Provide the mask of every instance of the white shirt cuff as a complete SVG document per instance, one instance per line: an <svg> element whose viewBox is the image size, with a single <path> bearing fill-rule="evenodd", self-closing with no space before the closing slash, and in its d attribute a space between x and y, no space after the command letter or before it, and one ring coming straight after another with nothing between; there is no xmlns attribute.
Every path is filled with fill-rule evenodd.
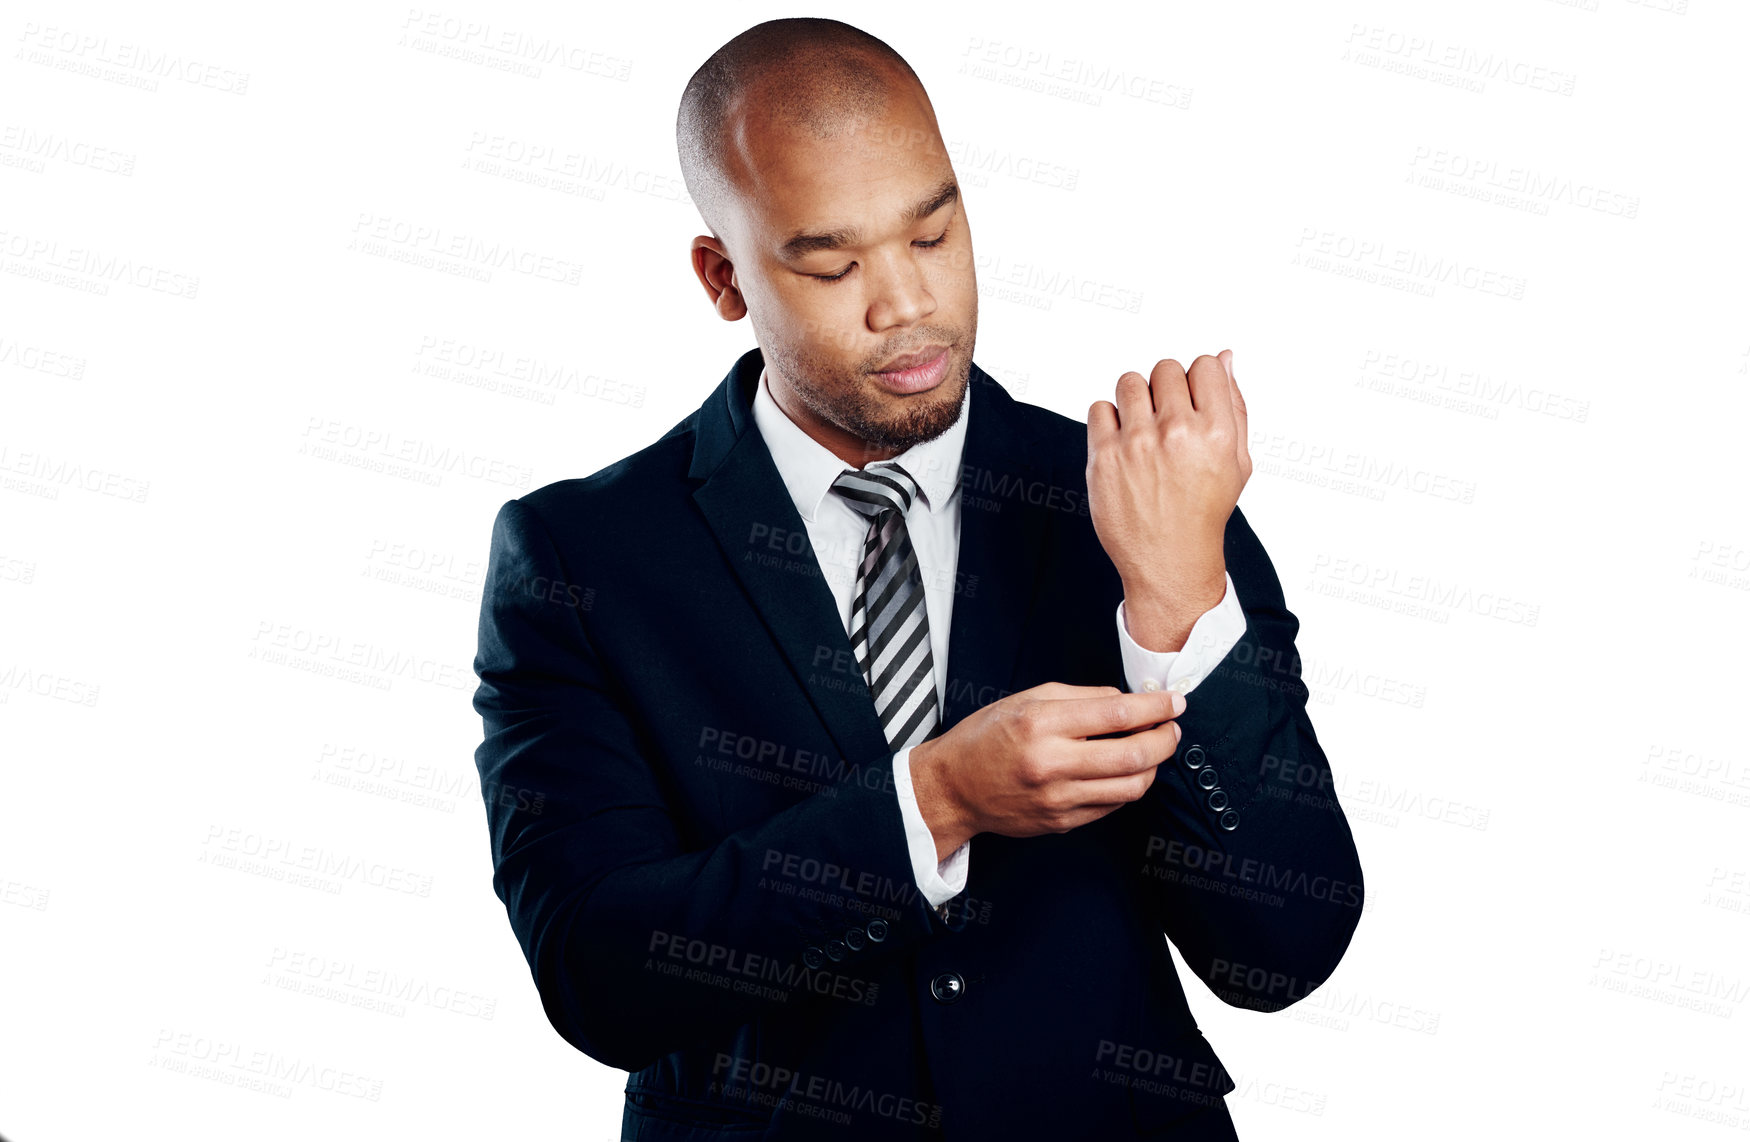
<svg viewBox="0 0 1750 1142"><path fill-rule="evenodd" d="M892 762L895 788L898 795L915 880L926 900L932 908L957 895L964 889L968 874L970 841L965 842L940 863L936 859L936 844L917 804L909 770L909 757L912 747L908 746L895 754Z"/></svg>
<svg viewBox="0 0 1750 1142"><path fill-rule="evenodd" d="M1244 634L1246 621L1230 576L1225 576L1225 588L1222 600L1196 620L1181 650L1170 652L1150 651L1136 643L1127 629L1123 600L1118 606L1116 616L1121 654L1127 684L1131 693L1167 689L1187 694L1223 660Z"/></svg>

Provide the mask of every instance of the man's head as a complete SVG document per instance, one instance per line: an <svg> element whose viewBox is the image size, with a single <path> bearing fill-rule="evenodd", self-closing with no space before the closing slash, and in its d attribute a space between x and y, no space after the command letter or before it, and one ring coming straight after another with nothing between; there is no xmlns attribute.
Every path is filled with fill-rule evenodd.
<svg viewBox="0 0 1750 1142"><path fill-rule="evenodd" d="M809 434L854 466L893 456L944 431L957 420L968 380L976 330L976 286L966 209L927 96L908 64L883 41L839 21L799 17L761 23L730 40L695 73L684 91L677 120L677 140L685 183L712 233L692 240L693 267L724 320L751 319L775 399ZM946 348L940 380L924 391L886 374L920 353L927 359Z"/></svg>

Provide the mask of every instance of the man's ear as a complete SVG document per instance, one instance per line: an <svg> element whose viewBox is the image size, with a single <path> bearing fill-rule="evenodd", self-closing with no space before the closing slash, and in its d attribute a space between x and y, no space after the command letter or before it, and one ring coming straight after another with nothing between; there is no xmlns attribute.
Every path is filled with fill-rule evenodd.
<svg viewBox="0 0 1750 1142"><path fill-rule="evenodd" d="M719 240L712 236L698 235L691 242L691 259L694 270L719 314L726 321L737 321L747 314L747 306L735 280L735 268Z"/></svg>

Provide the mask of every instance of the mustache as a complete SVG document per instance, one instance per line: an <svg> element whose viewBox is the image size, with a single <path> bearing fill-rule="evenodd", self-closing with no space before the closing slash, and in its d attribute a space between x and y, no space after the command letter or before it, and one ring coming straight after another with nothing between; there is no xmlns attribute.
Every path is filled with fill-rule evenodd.
<svg viewBox="0 0 1750 1142"><path fill-rule="evenodd" d="M912 346L892 348L873 358L864 371L870 372L883 371L882 366L890 362L930 350L934 347L944 347L950 355L955 353L959 344L958 337L940 336L932 336Z"/></svg>

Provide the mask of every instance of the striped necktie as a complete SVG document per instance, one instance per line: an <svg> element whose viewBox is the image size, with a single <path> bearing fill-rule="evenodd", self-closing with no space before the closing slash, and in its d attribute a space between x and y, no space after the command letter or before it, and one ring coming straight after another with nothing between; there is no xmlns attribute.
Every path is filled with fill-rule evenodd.
<svg viewBox="0 0 1750 1142"><path fill-rule="evenodd" d="M831 490L870 520L857 578L849 636L889 743L895 752L926 739L938 727L939 713L928 622L920 571L903 516L919 493L917 482L900 465L880 461L860 470L848 469L835 479Z"/></svg>

